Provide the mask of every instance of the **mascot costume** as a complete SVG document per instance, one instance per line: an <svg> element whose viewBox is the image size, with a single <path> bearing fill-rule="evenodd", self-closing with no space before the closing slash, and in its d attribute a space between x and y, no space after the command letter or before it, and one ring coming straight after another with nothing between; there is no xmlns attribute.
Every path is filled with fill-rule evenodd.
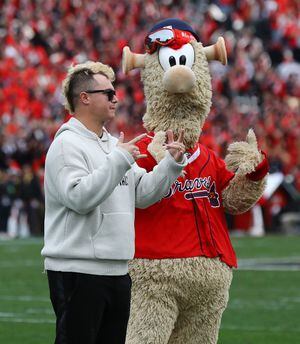
<svg viewBox="0 0 300 344"><path fill-rule="evenodd" d="M203 47L191 26L180 20L172 18L156 24L149 32L145 40L146 54L134 54L125 46L123 53L123 69L125 73L135 68L141 68L141 78L144 86L147 108L142 121L149 135L138 143L141 153L147 154L147 158L138 160L139 165L149 171L165 156L166 130L172 129L176 138L183 127L184 131L184 143L187 149L188 164L183 173L172 186L167 195L158 203L146 209L136 211L136 251L135 258L130 265L130 272L133 282L131 311L126 344L212 344L217 343L222 314L228 302L233 267L237 266L236 256L230 240L224 213L238 214L246 211L254 205L262 195L265 186L268 163L264 153L259 150L254 132L250 128L246 141L231 143L225 161L216 156L214 152L201 144L201 131L211 106L212 92L208 61L216 59L226 65L227 59L224 40L220 37L214 46Z"/></svg>

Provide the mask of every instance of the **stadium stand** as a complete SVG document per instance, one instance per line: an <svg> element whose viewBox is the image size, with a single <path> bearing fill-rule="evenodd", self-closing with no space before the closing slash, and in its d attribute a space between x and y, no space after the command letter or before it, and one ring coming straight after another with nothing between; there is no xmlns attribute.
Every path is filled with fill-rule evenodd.
<svg viewBox="0 0 300 344"><path fill-rule="evenodd" d="M190 23L199 34L204 45L214 44L219 34L225 38L228 51L229 64L225 67L217 63L211 63L212 84L214 92L213 106L200 139L224 157L228 143L245 138L248 128L253 127L257 135L259 144L268 154L272 172L280 172L289 178L293 192L300 192L300 6L298 0L221 0L217 1L145 0L125 1L47 0L14 0L8 1L0 0L0 198L0 231L9 232L12 237L42 234L43 202L43 165L46 152L56 130L69 116L62 107L61 82L69 65L91 59L110 64L117 73L116 89L119 100L118 116L109 126L111 132L117 135L122 129L128 139L143 131L141 120L145 108L143 92L138 72L125 77L121 71L121 55L123 46L128 45L136 52L143 52L143 38L152 23L167 17L178 17ZM265 222L271 216L266 205Z"/></svg>

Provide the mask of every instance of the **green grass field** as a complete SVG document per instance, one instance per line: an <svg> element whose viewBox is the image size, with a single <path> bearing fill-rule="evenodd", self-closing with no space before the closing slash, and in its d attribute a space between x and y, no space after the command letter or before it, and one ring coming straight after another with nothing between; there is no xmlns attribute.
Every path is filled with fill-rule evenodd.
<svg viewBox="0 0 300 344"><path fill-rule="evenodd" d="M235 271L228 308L224 313L219 340L219 344L278 344L299 343L300 325L300 237L278 237L258 238L234 238L233 242L240 262L240 269ZM54 342L55 321L48 295L48 288L40 252L42 245L42 239L29 239L25 240L4 241L0 242L0 343L11 344L49 344Z"/></svg>

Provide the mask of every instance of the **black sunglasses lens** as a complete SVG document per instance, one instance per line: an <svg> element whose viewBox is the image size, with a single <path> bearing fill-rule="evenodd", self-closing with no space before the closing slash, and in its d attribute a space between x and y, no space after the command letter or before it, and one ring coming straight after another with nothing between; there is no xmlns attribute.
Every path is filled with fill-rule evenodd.
<svg viewBox="0 0 300 344"><path fill-rule="evenodd" d="M107 90L106 94L107 94L109 102L110 100L111 102L116 94L115 90Z"/></svg>
<svg viewBox="0 0 300 344"><path fill-rule="evenodd" d="M89 93L102 93L106 95L107 95L108 100L111 101L115 98L114 97L116 94L115 90L111 89L107 89L103 90L88 90L84 92Z"/></svg>

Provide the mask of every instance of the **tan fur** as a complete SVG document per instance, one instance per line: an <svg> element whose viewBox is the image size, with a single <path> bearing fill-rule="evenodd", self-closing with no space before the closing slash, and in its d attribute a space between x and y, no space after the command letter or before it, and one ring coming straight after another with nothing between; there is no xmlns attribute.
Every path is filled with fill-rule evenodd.
<svg viewBox="0 0 300 344"><path fill-rule="evenodd" d="M266 178L256 182L250 180L245 176L238 174L236 175L226 189L222 192L223 204L225 211L233 215L240 214L248 210L259 200L262 195L266 185Z"/></svg>
<svg viewBox="0 0 300 344"><path fill-rule="evenodd" d="M251 172L255 171L256 166L263 160L263 157L259 150L258 150L256 137L252 129L250 129L247 134L246 141L236 142L229 145L228 150L229 153L226 155L225 160L228 169L239 174L244 175Z"/></svg>
<svg viewBox="0 0 300 344"><path fill-rule="evenodd" d="M246 174L255 171L256 166L262 161L263 157L259 150L258 151L256 136L251 128L248 133L245 141L232 143L228 148L228 155L224 158L228 169L236 173L236 175L222 194L224 210L231 214L239 214L247 211L255 204L262 195L266 185L266 178L260 181L255 182L250 180L246 177Z"/></svg>
<svg viewBox="0 0 300 344"><path fill-rule="evenodd" d="M156 161L158 163L165 157L166 149L163 145L165 143L166 139L166 134L164 131L160 131L156 133L153 140L152 141L148 146L148 150L153 157Z"/></svg>
<svg viewBox="0 0 300 344"><path fill-rule="evenodd" d="M172 94L167 92L163 86L163 79L164 71L158 62L157 52L151 55L147 54L145 58L145 67L142 71L142 77L147 105L147 112L143 118L144 125L147 130L156 132L172 129L177 138L180 129L185 128L185 133L184 144L189 148L193 148L199 137L202 128L211 106L211 80L208 68L208 64L203 49L202 44L197 42L192 42L195 52L195 62L192 69L197 77L196 87L189 94Z"/></svg>
<svg viewBox="0 0 300 344"><path fill-rule="evenodd" d="M232 278L232 270L218 259L209 259L202 257L194 258L154 260L136 259L130 263L129 271L132 278L132 294L131 313L126 344L213 344L217 342L219 328L222 314L228 302L228 293Z"/></svg>

